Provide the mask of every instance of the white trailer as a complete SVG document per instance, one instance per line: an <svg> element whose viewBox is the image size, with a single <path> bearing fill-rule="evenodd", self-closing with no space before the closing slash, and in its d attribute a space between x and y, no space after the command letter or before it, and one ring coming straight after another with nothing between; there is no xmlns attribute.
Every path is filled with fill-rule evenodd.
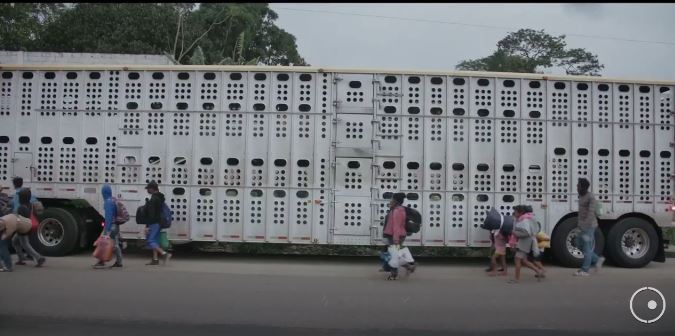
<svg viewBox="0 0 675 336"><path fill-rule="evenodd" d="M407 204L423 213L423 230L407 239L409 245L447 247L489 247L489 234L478 226L491 206L508 216L516 203L530 204L552 239L553 253L568 266L580 264L581 253L574 245L577 206L576 180L586 176L608 213L602 217L597 246L621 266L640 267L653 260L664 261L662 228L673 225L673 106L675 82L622 80L605 78L506 73L332 69L301 67L212 66L1 65L0 70L0 183L8 187L12 176L21 176L47 207L33 242L46 254L61 255L90 243L100 231L101 185L107 182L132 213L148 197L143 187L151 180L157 181L173 211L174 223L168 234L172 241L187 241L379 245L388 198L397 190L407 193ZM132 221L121 227L124 239L143 239L143 228Z"/></svg>

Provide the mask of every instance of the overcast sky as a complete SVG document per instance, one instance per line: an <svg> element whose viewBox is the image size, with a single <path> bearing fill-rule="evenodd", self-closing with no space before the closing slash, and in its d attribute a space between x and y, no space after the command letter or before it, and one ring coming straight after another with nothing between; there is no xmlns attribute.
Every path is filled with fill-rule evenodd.
<svg viewBox="0 0 675 336"><path fill-rule="evenodd" d="M430 70L444 69L453 70L458 61L487 56L496 49L496 43L509 32L522 28L542 29L553 35L566 34L567 47L584 48L598 55L605 67L602 76L641 79L675 80L675 4L374 4L299 4L271 3L270 7L279 14L277 25L296 36L299 52L312 66L329 67L388 68ZM346 15L295 11L299 9L410 18L514 28L510 30L459 25ZM590 35L628 39L666 42L671 44L645 43L581 37L568 34Z"/></svg>

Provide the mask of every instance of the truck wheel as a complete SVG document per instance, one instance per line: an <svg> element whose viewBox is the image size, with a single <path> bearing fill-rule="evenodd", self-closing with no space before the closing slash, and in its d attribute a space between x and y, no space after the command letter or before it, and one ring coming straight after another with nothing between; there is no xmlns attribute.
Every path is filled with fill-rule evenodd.
<svg viewBox="0 0 675 336"><path fill-rule="evenodd" d="M608 253L613 262L621 267L632 268L639 268L648 264L655 256L657 252L659 241L657 233L653 226L647 220L640 218L630 217L619 220L610 230L608 236Z"/></svg>
<svg viewBox="0 0 675 336"><path fill-rule="evenodd" d="M580 231L578 228L578 217L570 217L559 223L556 228L551 243L552 250L555 257L564 267L577 268L581 266L583 261L583 254L580 247L576 246L576 238ZM595 231L595 253L601 255L604 248L604 237L600 229Z"/></svg>
<svg viewBox="0 0 675 336"><path fill-rule="evenodd" d="M46 208L39 221L37 232L30 237L31 245L39 252L47 256L63 256L73 251L78 241L79 228L75 217L69 212L60 208Z"/></svg>

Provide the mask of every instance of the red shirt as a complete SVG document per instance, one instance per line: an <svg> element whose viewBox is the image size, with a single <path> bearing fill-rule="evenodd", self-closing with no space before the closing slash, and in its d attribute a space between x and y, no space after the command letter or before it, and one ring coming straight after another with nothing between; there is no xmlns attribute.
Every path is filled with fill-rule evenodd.
<svg viewBox="0 0 675 336"><path fill-rule="evenodd" d="M391 236L395 244L399 244L400 237L404 236L403 237L407 236L407 232L405 228L406 212L403 206L398 206L391 210L387 219L384 230L383 234Z"/></svg>

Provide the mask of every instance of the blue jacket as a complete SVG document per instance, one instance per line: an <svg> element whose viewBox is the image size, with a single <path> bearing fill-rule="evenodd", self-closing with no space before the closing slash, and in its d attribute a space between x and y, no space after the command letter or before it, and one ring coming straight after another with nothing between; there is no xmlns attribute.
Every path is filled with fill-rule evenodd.
<svg viewBox="0 0 675 336"><path fill-rule="evenodd" d="M23 188L24 187L16 189L14 197L12 199L12 209L14 214L17 214L20 203L19 202L19 193ZM33 193L31 193L31 197L30 202L31 204L37 202L37 199Z"/></svg>
<svg viewBox="0 0 675 336"><path fill-rule="evenodd" d="M114 220L116 216L116 204L112 196L112 190L109 184L105 183L102 188L101 191L104 201L104 213L105 223L103 231L105 234L109 234L112 229L112 225L114 224Z"/></svg>

